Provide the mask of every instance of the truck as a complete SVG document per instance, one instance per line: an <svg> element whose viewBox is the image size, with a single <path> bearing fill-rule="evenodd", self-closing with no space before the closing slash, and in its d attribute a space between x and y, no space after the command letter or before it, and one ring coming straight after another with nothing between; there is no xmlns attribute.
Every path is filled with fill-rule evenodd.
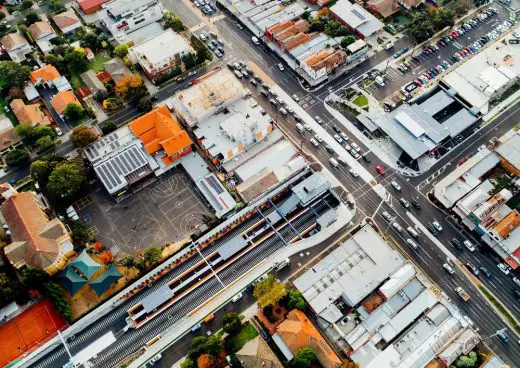
<svg viewBox="0 0 520 368"><path fill-rule="evenodd" d="M467 301L471 298L470 297L463 288L459 286L455 290L456 292L460 297L462 299L466 302Z"/></svg>

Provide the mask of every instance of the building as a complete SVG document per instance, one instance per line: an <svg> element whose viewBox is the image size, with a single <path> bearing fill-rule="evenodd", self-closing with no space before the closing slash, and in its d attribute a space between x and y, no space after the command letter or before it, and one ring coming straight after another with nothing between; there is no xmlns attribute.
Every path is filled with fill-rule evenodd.
<svg viewBox="0 0 520 368"><path fill-rule="evenodd" d="M30 33L32 38L37 44L41 51L45 53L52 52L53 46L50 42L53 38L57 37L57 35L52 27L48 22L43 21L39 21L32 24L28 29Z"/></svg>
<svg viewBox="0 0 520 368"><path fill-rule="evenodd" d="M482 236L482 240L494 250L514 271L520 267L520 214L516 209L512 210L508 207L504 205L510 212L497 222L497 218L496 217L487 222L487 226L486 233Z"/></svg>
<svg viewBox="0 0 520 368"><path fill-rule="evenodd" d="M12 61L19 62L26 60L26 55L32 52L32 48L28 42L21 33L17 32L13 33L10 33L0 39L0 42L4 48L7 52Z"/></svg>
<svg viewBox="0 0 520 368"><path fill-rule="evenodd" d="M22 99L15 99L11 101L10 106L14 114L20 123L33 127L40 126L49 125L51 124L50 120L47 115L45 115L38 104L32 104L26 105Z"/></svg>
<svg viewBox="0 0 520 368"><path fill-rule="evenodd" d="M259 336L247 342L235 355L240 362L243 368L282 368L283 366L269 346L262 337Z"/></svg>
<svg viewBox="0 0 520 368"><path fill-rule="evenodd" d="M13 266L19 269L25 266L29 266L41 269L52 275L65 268L70 257L74 255L73 245L68 231L59 219L48 219L43 206L34 192L18 192L11 188L6 191L4 186L2 194L5 200L0 207L0 211L14 241L4 248L5 255Z"/></svg>
<svg viewBox="0 0 520 368"><path fill-rule="evenodd" d="M101 24L108 32L119 44L126 44L133 40L135 44L143 40L143 35L146 35L145 40L162 32L163 28L159 24L163 17L164 8L160 1L156 0L113 0L102 4L102 10L97 13L99 19L101 19Z"/></svg>
<svg viewBox="0 0 520 368"><path fill-rule="evenodd" d="M77 0L77 3L81 10L86 14L92 14L101 9L102 5L108 1L110 0Z"/></svg>
<svg viewBox="0 0 520 368"><path fill-rule="evenodd" d="M488 113L490 102L498 98L510 87L518 81L520 74L520 67L516 59L516 55L520 49L520 45L507 43L509 36L503 38L494 42L492 47L487 47L451 71L443 77L442 82L444 84L461 98L478 111L483 114Z"/></svg>
<svg viewBox="0 0 520 368"><path fill-rule="evenodd" d="M276 327L276 334L272 335L273 340L284 356L289 361L293 358L295 353L299 350L305 347L309 347L314 350L319 361L324 368L338 368L341 364L341 360L331 347L305 314L305 313L297 309L294 309L287 314L287 318Z"/></svg>
<svg viewBox="0 0 520 368"><path fill-rule="evenodd" d="M66 108L69 104L75 104L81 107L81 104L71 90L62 91L57 93L51 100L51 105L59 116L63 118L64 116L64 112Z"/></svg>
<svg viewBox="0 0 520 368"><path fill-rule="evenodd" d="M133 75L133 74L128 68L122 60L118 58L114 58L104 63L104 70L109 74L113 81L117 84L119 80L125 77Z"/></svg>
<svg viewBox="0 0 520 368"><path fill-rule="evenodd" d="M142 42L130 48L128 57L134 64L138 64L142 67L144 72L150 80L154 81L161 76L170 72L175 68L180 66L182 62L181 57L191 52L191 48L185 39L171 29L167 29L161 33Z"/></svg>
<svg viewBox="0 0 520 368"><path fill-rule="evenodd" d="M409 9L416 8L425 2L424 0L399 0L399 2L404 8Z"/></svg>
<svg viewBox="0 0 520 368"><path fill-rule="evenodd" d="M17 134L15 130L13 125L9 119L4 116L0 120L0 155L3 155L11 149L16 148L21 145L21 139Z"/></svg>
<svg viewBox="0 0 520 368"><path fill-rule="evenodd" d="M63 34L67 35L73 33L82 28L81 22L73 10L68 10L52 17L53 21Z"/></svg>
<svg viewBox="0 0 520 368"><path fill-rule="evenodd" d="M103 83L99 80L95 72L91 70L88 70L80 75L81 78L87 87L88 87L92 94L95 94L99 92L103 93L107 93L107 90Z"/></svg>
<svg viewBox="0 0 520 368"><path fill-rule="evenodd" d="M382 18L385 19L397 13L400 9L399 2L396 0L371 0L366 3L369 10L378 15Z"/></svg>
<svg viewBox="0 0 520 368"><path fill-rule="evenodd" d="M506 141L502 143L495 149L495 153L498 154L501 159L501 165L510 173L514 176L520 176L520 133L516 132L513 136Z"/></svg>
<svg viewBox="0 0 520 368"><path fill-rule="evenodd" d="M379 32L384 28L384 24L358 4L353 4L346 0L338 0L330 9L331 16L360 37L361 38L371 37Z"/></svg>
<svg viewBox="0 0 520 368"><path fill-rule="evenodd" d="M57 69L53 66L49 64L44 66L31 72L30 76L32 84L37 87L50 88L55 88L59 92L73 89L67 79L59 73Z"/></svg>

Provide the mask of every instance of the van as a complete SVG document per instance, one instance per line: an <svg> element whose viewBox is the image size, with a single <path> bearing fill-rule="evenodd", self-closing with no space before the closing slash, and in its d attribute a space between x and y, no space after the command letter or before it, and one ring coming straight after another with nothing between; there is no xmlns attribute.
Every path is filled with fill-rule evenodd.
<svg viewBox="0 0 520 368"><path fill-rule="evenodd" d="M411 227L407 227L407 230L410 235L413 235L411 236L416 239L420 236L419 235L416 230Z"/></svg>
<svg viewBox="0 0 520 368"><path fill-rule="evenodd" d="M279 271L290 264L290 260L291 259L287 258L282 261L276 264L275 269Z"/></svg>
<svg viewBox="0 0 520 368"><path fill-rule="evenodd" d="M418 244L411 239L409 238L407 239L406 240L407 244L411 246L414 249L418 249Z"/></svg>
<svg viewBox="0 0 520 368"><path fill-rule="evenodd" d="M255 36L252 36L251 41L252 39L252 41L255 45L259 45L260 43L259 39Z"/></svg>
<svg viewBox="0 0 520 368"><path fill-rule="evenodd" d="M203 319L204 323L208 323L212 321L215 317L213 313L210 314Z"/></svg>
<svg viewBox="0 0 520 368"><path fill-rule="evenodd" d="M384 46L386 50L389 50L393 48L394 46L395 45L391 42L388 43Z"/></svg>
<svg viewBox="0 0 520 368"><path fill-rule="evenodd" d="M382 87L386 86L385 85L384 78L382 76L378 76L375 78L375 82Z"/></svg>
<svg viewBox="0 0 520 368"><path fill-rule="evenodd" d="M338 161L334 158L330 158L329 161L329 162L332 166L336 168L340 166L339 165Z"/></svg>
<svg viewBox="0 0 520 368"><path fill-rule="evenodd" d="M304 128L302 124L298 123L296 125L297 130L301 133L305 132L304 131Z"/></svg>

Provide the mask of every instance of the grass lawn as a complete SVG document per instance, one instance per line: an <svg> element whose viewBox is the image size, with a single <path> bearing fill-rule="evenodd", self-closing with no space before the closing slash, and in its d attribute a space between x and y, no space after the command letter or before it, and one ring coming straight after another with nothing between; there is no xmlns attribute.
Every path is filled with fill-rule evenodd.
<svg viewBox="0 0 520 368"><path fill-rule="evenodd" d="M363 95L359 95L353 102L356 106L360 107L364 107L364 106L368 105L368 99L367 97Z"/></svg>
<svg viewBox="0 0 520 368"><path fill-rule="evenodd" d="M239 351L247 342L255 338L259 334L255 327L249 322L246 322L243 326L239 333L231 337L233 349L234 353L235 352Z"/></svg>
<svg viewBox="0 0 520 368"><path fill-rule="evenodd" d="M107 61L111 59L105 53L101 52L100 52L96 54L94 59L89 63L89 69L97 73L98 72L103 70L103 64L107 62Z"/></svg>
<svg viewBox="0 0 520 368"><path fill-rule="evenodd" d="M398 26L400 25L404 26L410 23L411 20L407 17L408 16L398 14L398 15L393 18L392 21L392 22L394 26Z"/></svg>
<svg viewBox="0 0 520 368"><path fill-rule="evenodd" d="M9 106L9 111L7 112L4 107L9 105L8 104L5 100L3 96L0 96L0 115L4 115L12 122L13 126L17 126L19 123Z"/></svg>
<svg viewBox="0 0 520 368"><path fill-rule="evenodd" d="M83 81L79 75L73 74L72 74L70 78L70 83L74 90L79 88L85 85Z"/></svg>

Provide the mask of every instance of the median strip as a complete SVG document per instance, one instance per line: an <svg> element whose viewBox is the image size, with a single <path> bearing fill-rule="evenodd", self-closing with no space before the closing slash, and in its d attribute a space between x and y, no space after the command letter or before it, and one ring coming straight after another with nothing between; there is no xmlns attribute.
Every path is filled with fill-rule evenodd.
<svg viewBox="0 0 520 368"><path fill-rule="evenodd" d="M484 285L481 284L477 286L481 292L488 300L492 305L507 321L511 329L513 329L516 333L520 335L520 325L518 322L502 303L497 299L494 296Z"/></svg>

